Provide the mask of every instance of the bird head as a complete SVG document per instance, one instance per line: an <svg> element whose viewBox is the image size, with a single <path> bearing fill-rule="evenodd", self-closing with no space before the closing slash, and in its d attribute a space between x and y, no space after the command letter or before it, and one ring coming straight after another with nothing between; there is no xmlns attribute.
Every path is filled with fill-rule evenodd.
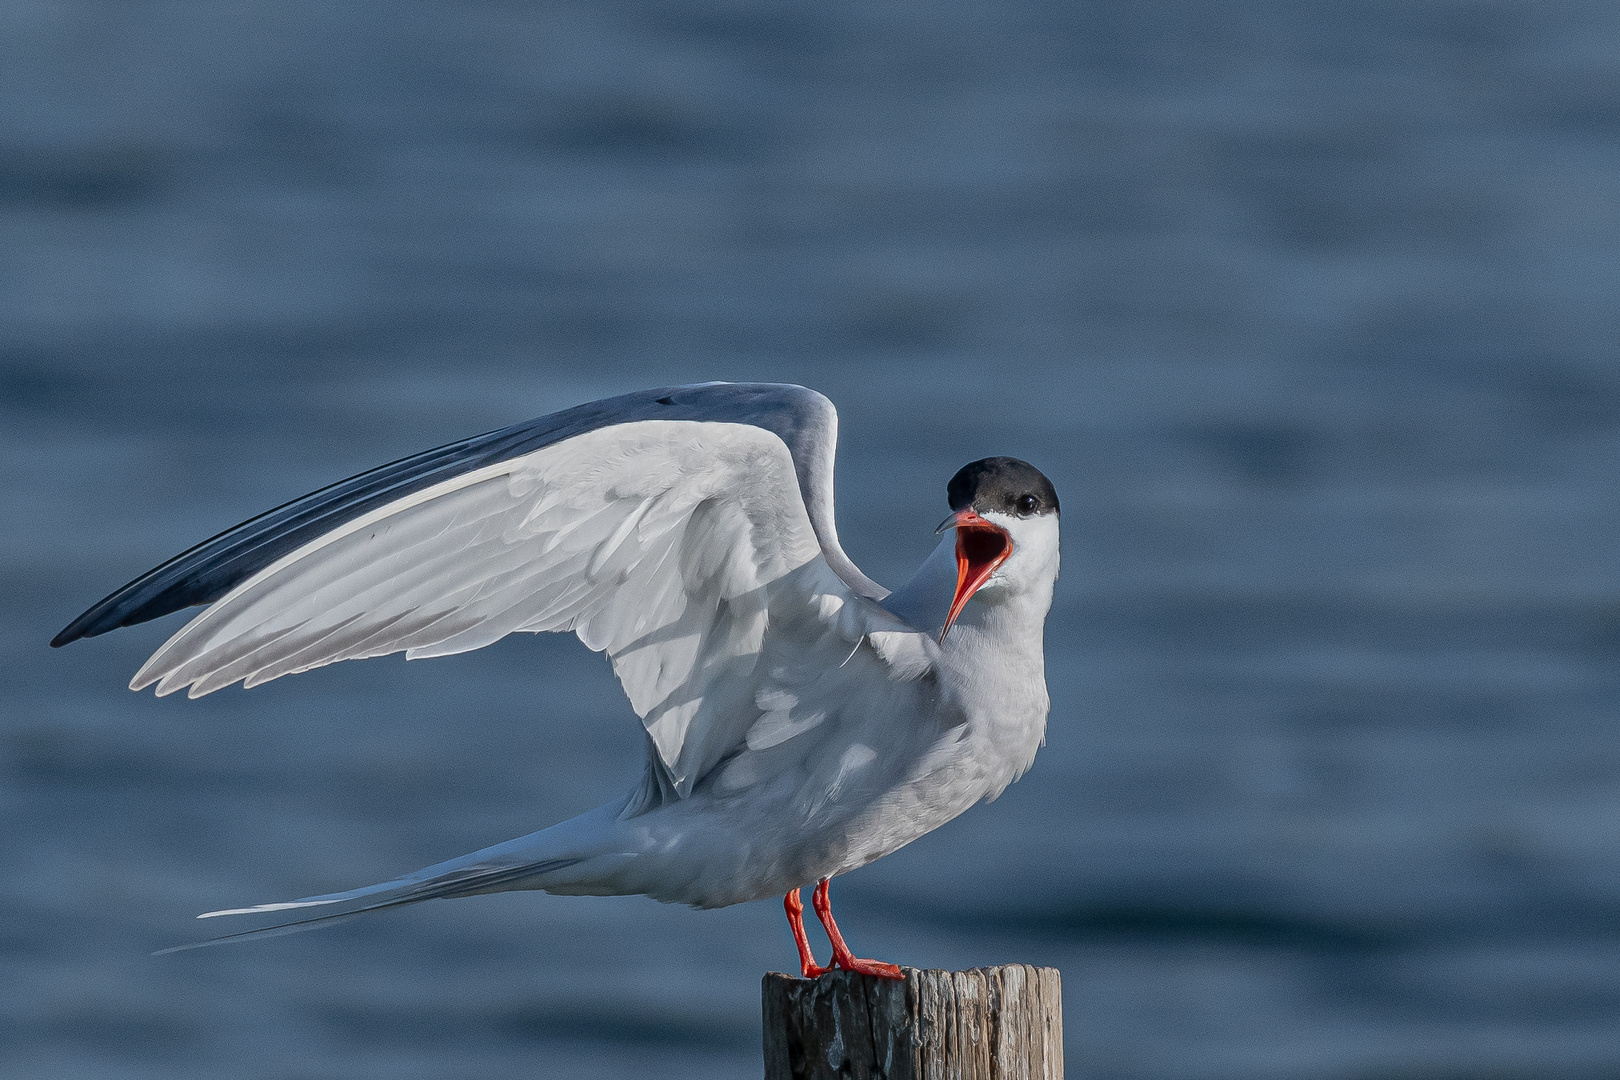
<svg viewBox="0 0 1620 1080"><path fill-rule="evenodd" d="M977 596L993 601L1041 587L1050 588L1058 569L1059 500L1051 481L1035 467L1014 457L992 457L973 462L959 470L948 485L947 496L953 512L938 530L956 529L957 586L940 638L941 642L969 600Z"/></svg>

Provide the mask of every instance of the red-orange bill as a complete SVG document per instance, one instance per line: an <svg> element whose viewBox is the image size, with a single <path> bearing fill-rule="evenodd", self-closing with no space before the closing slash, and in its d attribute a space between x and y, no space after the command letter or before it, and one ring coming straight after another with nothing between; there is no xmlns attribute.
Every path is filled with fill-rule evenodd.
<svg viewBox="0 0 1620 1080"><path fill-rule="evenodd" d="M947 527L954 526L957 532L956 543L958 578L955 594L939 638L941 644L967 602L1012 552L1012 542L1008 533L968 508L956 513L947 522Z"/></svg>

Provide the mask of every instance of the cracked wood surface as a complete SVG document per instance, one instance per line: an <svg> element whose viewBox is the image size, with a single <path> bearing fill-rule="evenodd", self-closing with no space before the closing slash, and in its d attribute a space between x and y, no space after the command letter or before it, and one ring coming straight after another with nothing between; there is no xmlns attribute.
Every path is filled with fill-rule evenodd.
<svg viewBox="0 0 1620 1080"><path fill-rule="evenodd" d="M762 986L765 1080L1061 1080L1063 1075L1061 989L1058 969L1015 964L959 971L906 969L903 983L836 971L813 981L778 973L766 974Z"/></svg>

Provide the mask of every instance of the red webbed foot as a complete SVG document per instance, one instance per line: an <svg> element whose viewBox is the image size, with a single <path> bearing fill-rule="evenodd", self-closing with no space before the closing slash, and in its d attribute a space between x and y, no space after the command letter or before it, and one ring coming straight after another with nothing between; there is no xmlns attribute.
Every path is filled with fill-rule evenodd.
<svg viewBox="0 0 1620 1080"><path fill-rule="evenodd" d="M857 958L852 955L844 956L835 956L833 962L834 966L853 972L876 977L895 980L903 980L905 976L899 966L889 963L868 959Z"/></svg>
<svg viewBox="0 0 1620 1080"><path fill-rule="evenodd" d="M874 960L855 957L847 945L833 917L830 905L830 879L821 879L813 895L814 909L828 936L833 948L832 966L853 972L886 979L903 980L904 975L897 965Z"/></svg>

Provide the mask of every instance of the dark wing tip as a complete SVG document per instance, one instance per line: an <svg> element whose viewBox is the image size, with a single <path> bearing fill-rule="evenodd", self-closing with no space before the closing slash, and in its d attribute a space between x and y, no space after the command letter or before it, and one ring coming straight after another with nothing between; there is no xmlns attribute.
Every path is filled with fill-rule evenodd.
<svg viewBox="0 0 1620 1080"><path fill-rule="evenodd" d="M127 620L112 622L106 618L106 609L111 601L119 595L115 593L94 606L75 619L53 637L49 643L51 648L60 648L76 640L98 636L125 625L130 625L132 621L144 621L144 619Z"/></svg>
<svg viewBox="0 0 1620 1080"><path fill-rule="evenodd" d="M244 574L239 573L223 580L216 580L221 565L230 566L228 549L225 559L218 558L220 546L262 521L296 504L296 500L224 532L170 559L109 594L80 614L50 641L51 648L59 648L78 639L92 637L161 617L184 608L208 603L222 594Z"/></svg>
<svg viewBox="0 0 1620 1080"><path fill-rule="evenodd" d="M114 629L157 616L143 616L138 614L139 608L124 618L113 619L114 614L125 615L123 611L117 609L117 603L127 591L127 586L109 595L77 617L51 639L50 648L59 648L76 640L98 636Z"/></svg>
<svg viewBox="0 0 1620 1080"><path fill-rule="evenodd" d="M84 638L96 636L117 627L106 623L105 611L125 590L121 589L106 597L78 616L52 638L49 644L51 648L59 648L71 642Z"/></svg>

